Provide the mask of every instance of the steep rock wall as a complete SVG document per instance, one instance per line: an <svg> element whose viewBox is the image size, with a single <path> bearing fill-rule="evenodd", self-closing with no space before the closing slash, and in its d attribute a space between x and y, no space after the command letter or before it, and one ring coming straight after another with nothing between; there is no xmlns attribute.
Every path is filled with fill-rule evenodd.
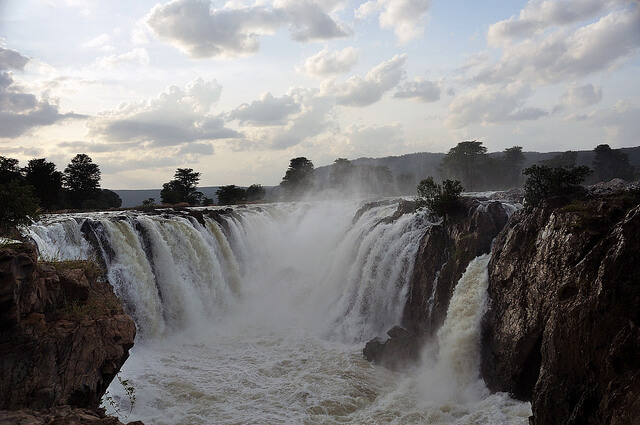
<svg viewBox="0 0 640 425"><path fill-rule="evenodd" d="M556 200L531 212L520 211L515 214L496 240L489 268L489 292L491 306L484 320L483 330L482 375L492 391L506 391L523 400L532 400L533 424L636 424L640 415L640 238L640 207L637 194L604 198L573 200Z"/></svg>
<svg viewBox="0 0 640 425"><path fill-rule="evenodd" d="M37 264L35 248L24 244L0 250L0 409L14 410L24 408L39 410L64 405L96 409L106 389L127 358L129 349L133 346L136 329L133 320L125 314L109 283L98 279L98 273L92 273L89 264L60 263L55 269L52 265Z"/></svg>

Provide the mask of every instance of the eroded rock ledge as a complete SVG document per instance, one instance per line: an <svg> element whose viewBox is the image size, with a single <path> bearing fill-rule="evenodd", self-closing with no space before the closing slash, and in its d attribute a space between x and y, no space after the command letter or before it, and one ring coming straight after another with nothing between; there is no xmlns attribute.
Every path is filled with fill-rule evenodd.
<svg viewBox="0 0 640 425"><path fill-rule="evenodd" d="M35 247L28 245L13 245L0 250L0 409L13 411L0 413L0 423L39 423L35 419L16 422L13 417L20 414L35 416L37 411L52 408L63 409L68 420L62 419L52 422L57 424L76 423L93 423L71 419L78 414L73 408L91 409L100 420L99 403L108 386L127 358L129 349L133 346L136 330L133 320L125 314L109 283L99 279L100 271L89 262L67 262L52 264L37 264Z"/></svg>
<svg viewBox="0 0 640 425"><path fill-rule="evenodd" d="M491 307L484 320L483 331L482 374L491 391L508 391L519 399L532 401L532 424L637 424L640 412L640 195L637 191L626 191L604 197L589 195L580 199L555 199L535 210L516 212L496 240L489 268L489 292Z"/></svg>
<svg viewBox="0 0 640 425"><path fill-rule="evenodd" d="M416 259L407 301L403 312L402 327L392 329L389 334L389 339L384 341L377 339L368 342L363 353L368 360L396 370L419 359L421 345L437 331L444 321L451 297L455 286L469 264L475 257L490 252L492 242L509 218L507 211L501 202L468 198L462 198L456 210L449 214L446 221L429 227L422 238ZM400 204L397 214L409 213L414 210L405 202Z"/></svg>

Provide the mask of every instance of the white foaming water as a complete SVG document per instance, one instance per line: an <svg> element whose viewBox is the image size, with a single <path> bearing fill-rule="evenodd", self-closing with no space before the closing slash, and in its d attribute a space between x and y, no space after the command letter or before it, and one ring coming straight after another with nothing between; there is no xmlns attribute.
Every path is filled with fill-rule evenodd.
<svg viewBox="0 0 640 425"><path fill-rule="evenodd" d="M478 375L478 328L486 291L486 256L473 262L457 286L437 344L426 349L424 365L409 376L373 366L363 359L361 343L399 323L419 242L429 224L424 215L405 215L394 221L383 220L395 211L397 204L372 207L352 223L358 202L317 202L239 208L221 224L207 217L204 226L193 219L137 215L92 217L101 223L93 229L100 234L111 283L137 322L140 337L121 373L136 388L136 403L128 420L142 420L147 424L311 424L526 423L530 410L528 403L520 403L503 394L489 395ZM116 380L108 391L126 410L127 396ZM46 226L37 231L45 246L48 240ZM78 233L82 219L75 223Z"/></svg>

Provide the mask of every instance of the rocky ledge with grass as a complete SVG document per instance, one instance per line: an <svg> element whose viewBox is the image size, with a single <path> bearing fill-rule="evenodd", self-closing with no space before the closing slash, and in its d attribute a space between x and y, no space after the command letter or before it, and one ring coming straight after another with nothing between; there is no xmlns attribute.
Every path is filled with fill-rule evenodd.
<svg viewBox="0 0 640 425"><path fill-rule="evenodd" d="M37 261L36 247L26 244L10 244L0 249L0 424L27 424L54 423L58 425L69 424L120 424L116 418L105 417L104 410L99 408L101 398L127 358L134 341L136 330L133 320L126 314L108 282L101 278L102 270L93 262L81 261L46 263Z"/></svg>

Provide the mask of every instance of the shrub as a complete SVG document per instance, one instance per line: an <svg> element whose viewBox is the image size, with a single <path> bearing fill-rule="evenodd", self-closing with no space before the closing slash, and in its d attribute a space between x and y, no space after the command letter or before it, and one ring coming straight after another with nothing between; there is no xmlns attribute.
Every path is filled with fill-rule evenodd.
<svg viewBox="0 0 640 425"><path fill-rule="evenodd" d="M524 186L525 196L525 203L528 208L538 206L542 200L555 196L571 194L577 191L581 182L591 173L591 169L585 166L573 167L554 167L534 165L522 171L524 175L528 176Z"/></svg>
<svg viewBox="0 0 640 425"><path fill-rule="evenodd" d="M36 220L40 211L37 199L34 197L32 187L21 185L18 181L14 180L5 184L0 184L0 233L9 236L13 236L16 232L16 226L29 224L32 219Z"/></svg>
<svg viewBox="0 0 640 425"><path fill-rule="evenodd" d="M444 180L441 185L436 183L431 176L420 182L417 187L418 196L416 199L416 207L421 208L426 207L434 213L440 216L444 216L454 208L463 190L461 183L457 180Z"/></svg>

